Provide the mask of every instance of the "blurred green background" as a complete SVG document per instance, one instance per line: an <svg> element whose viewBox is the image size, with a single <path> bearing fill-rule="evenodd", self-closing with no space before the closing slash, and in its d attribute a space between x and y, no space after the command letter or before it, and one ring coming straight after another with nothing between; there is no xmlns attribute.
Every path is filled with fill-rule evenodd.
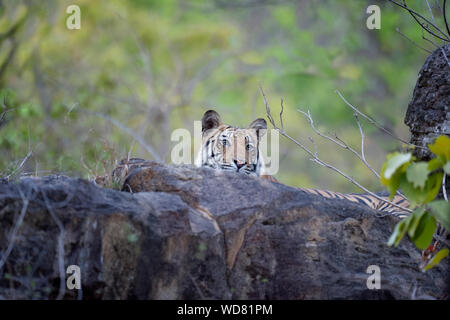
<svg viewBox="0 0 450 320"><path fill-rule="evenodd" d="M432 50L432 46L421 39L420 28L406 12L386 1L324 0L211 0L53 1L0 1L0 99L10 109L0 127L0 176L10 174L31 149L33 153L24 166L23 173L42 175L60 173L91 178L102 174L130 152L132 156L154 159L135 138L139 135L168 163L174 142L170 142L170 133L177 128L185 128L193 132L193 120L199 120L206 110L214 108L221 114L224 122L244 127L257 117L266 116L259 85L263 87L275 116L279 111L281 97L285 100L285 127L289 134L311 147L308 137L312 135L318 146L320 156L374 191L382 190L378 181L355 156L316 136L297 109L310 110L318 128L337 135L359 150L360 136L352 112L335 93L336 88L353 104L404 139L409 140L409 132L403 120L420 69L428 54L397 33L396 28L420 45ZM310 161L308 155L281 136L279 180L288 185L324 188L343 192L358 191L355 187L337 174ZM401 148L401 144L362 121L366 139L366 157L378 171L388 152ZM81 9L81 30L66 29L66 7L76 3ZM366 9L372 3L381 7L381 30L368 30ZM407 3L425 15L429 14L425 1L418 0ZM125 127L133 132L134 138L125 131Z"/></svg>

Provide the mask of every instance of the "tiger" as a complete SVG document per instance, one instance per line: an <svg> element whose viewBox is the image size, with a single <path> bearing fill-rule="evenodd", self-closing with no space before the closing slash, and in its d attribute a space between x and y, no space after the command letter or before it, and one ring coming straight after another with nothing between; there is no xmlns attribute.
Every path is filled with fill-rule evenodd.
<svg viewBox="0 0 450 320"><path fill-rule="evenodd" d="M260 142L262 138L267 130L267 123L262 117L255 120L246 128L241 128L229 125L223 123L219 114L213 110L208 110L203 115L201 120L202 128L202 140L201 147L195 160L196 167L207 167L215 169L234 172L247 175L260 177L276 183L280 183L277 179L267 173L267 169L264 157L260 147ZM329 199L343 199L358 203L384 213L398 217L403 218L408 215L408 211L401 208L409 209L409 201L404 197L400 195L395 195L391 201L388 196L383 194L376 195L385 200L383 201L369 194L359 194L355 193L347 194L332 191L297 187L297 189ZM392 205L386 201L389 201L397 206Z"/></svg>
<svg viewBox="0 0 450 320"><path fill-rule="evenodd" d="M267 129L267 124L265 120L261 118L254 120L246 129L228 125L223 123L219 114L213 110L207 110L202 117L202 141L201 148L195 160L196 167L206 167L255 176L266 176L265 171L265 162L259 145L262 137Z"/></svg>

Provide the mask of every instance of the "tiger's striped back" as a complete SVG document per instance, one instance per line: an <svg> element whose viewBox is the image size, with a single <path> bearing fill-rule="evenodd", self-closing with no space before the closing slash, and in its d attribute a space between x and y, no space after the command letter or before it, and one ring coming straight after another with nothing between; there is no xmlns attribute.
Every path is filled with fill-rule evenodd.
<svg viewBox="0 0 450 320"><path fill-rule="evenodd" d="M331 199L341 199L350 201L364 205L381 212L385 213L401 218L408 216L408 211L399 208L387 202L381 200L369 194L361 194L355 193L345 194L337 192L317 189L305 188L297 188L303 191ZM388 196L378 195L379 197L396 205L405 208L409 208L409 201L405 198L396 194L391 201Z"/></svg>
<svg viewBox="0 0 450 320"><path fill-rule="evenodd" d="M309 188L304 188L296 187L296 189L319 196L330 199L337 199L346 200L357 203L387 214L401 218L408 216L409 212L390 204L392 203L400 207L407 209L409 208L409 201L405 198L396 194L392 200L387 196L383 194L376 194L381 198L390 202L390 203L381 200L369 194L363 194L355 193L345 194L337 192L325 190ZM270 175L261 175L261 178L277 183L281 183L276 178Z"/></svg>

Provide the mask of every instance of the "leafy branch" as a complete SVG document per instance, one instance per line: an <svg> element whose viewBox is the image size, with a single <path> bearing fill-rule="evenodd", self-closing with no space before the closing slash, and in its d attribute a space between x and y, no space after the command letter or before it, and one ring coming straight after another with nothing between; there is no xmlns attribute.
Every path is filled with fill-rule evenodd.
<svg viewBox="0 0 450 320"><path fill-rule="evenodd" d="M446 231L450 230L450 208L445 187L445 177L450 174L450 139L446 136L439 136L433 144L428 146L429 150L436 156L428 162L422 161L417 161L411 153L396 153L389 155L381 171L381 182L391 193L391 198L399 188L408 197L414 212L397 224L388 242L390 246L399 244L403 237L407 234L416 247L425 252L421 265L423 271L430 269L436 265L449 254L449 248L443 248L432 257L431 256L436 250L438 242L442 242L448 246L450 244L439 233L435 236L438 222ZM435 200L442 185L444 200ZM436 244L431 245L434 236L437 240Z"/></svg>

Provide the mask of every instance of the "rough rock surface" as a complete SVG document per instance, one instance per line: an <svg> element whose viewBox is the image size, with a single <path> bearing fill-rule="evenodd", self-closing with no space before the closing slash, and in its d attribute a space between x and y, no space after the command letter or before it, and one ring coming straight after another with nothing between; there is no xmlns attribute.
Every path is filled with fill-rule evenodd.
<svg viewBox="0 0 450 320"><path fill-rule="evenodd" d="M419 73L418 79L413 93L413 97L408 107L404 122L410 127L411 137L411 143L424 147L433 142L436 137L443 134L450 135L450 67L443 54L444 49L448 59L450 59L450 44L440 48L436 49L426 60ZM430 152L426 149L416 148L415 153L419 159L430 160Z"/></svg>
<svg viewBox="0 0 450 320"><path fill-rule="evenodd" d="M388 248L386 242L397 220L390 216L379 216L374 210L343 200L322 198L291 187L244 175L188 166L173 166L151 163L147 167L137 168L128 175L125 189L134 193L101 188L85 180L58 176L39 178L24 178L16 183L0 183L0 263L8 252L8 247L12 248L0 273L0 298L55 298L59 295L69 299L278 299L380 299L441 298L444 293L448 272L445 263L426 273L419 271L420 254L409 241L405 241L397 248ZM82 290L61 290L60 275L70 265L78 265L81 270ZM381 271L381 290L369 290L366 285L368 265L378 265ZM11 238L22 212L24 219L19 226L12 247Z"/></svg>

